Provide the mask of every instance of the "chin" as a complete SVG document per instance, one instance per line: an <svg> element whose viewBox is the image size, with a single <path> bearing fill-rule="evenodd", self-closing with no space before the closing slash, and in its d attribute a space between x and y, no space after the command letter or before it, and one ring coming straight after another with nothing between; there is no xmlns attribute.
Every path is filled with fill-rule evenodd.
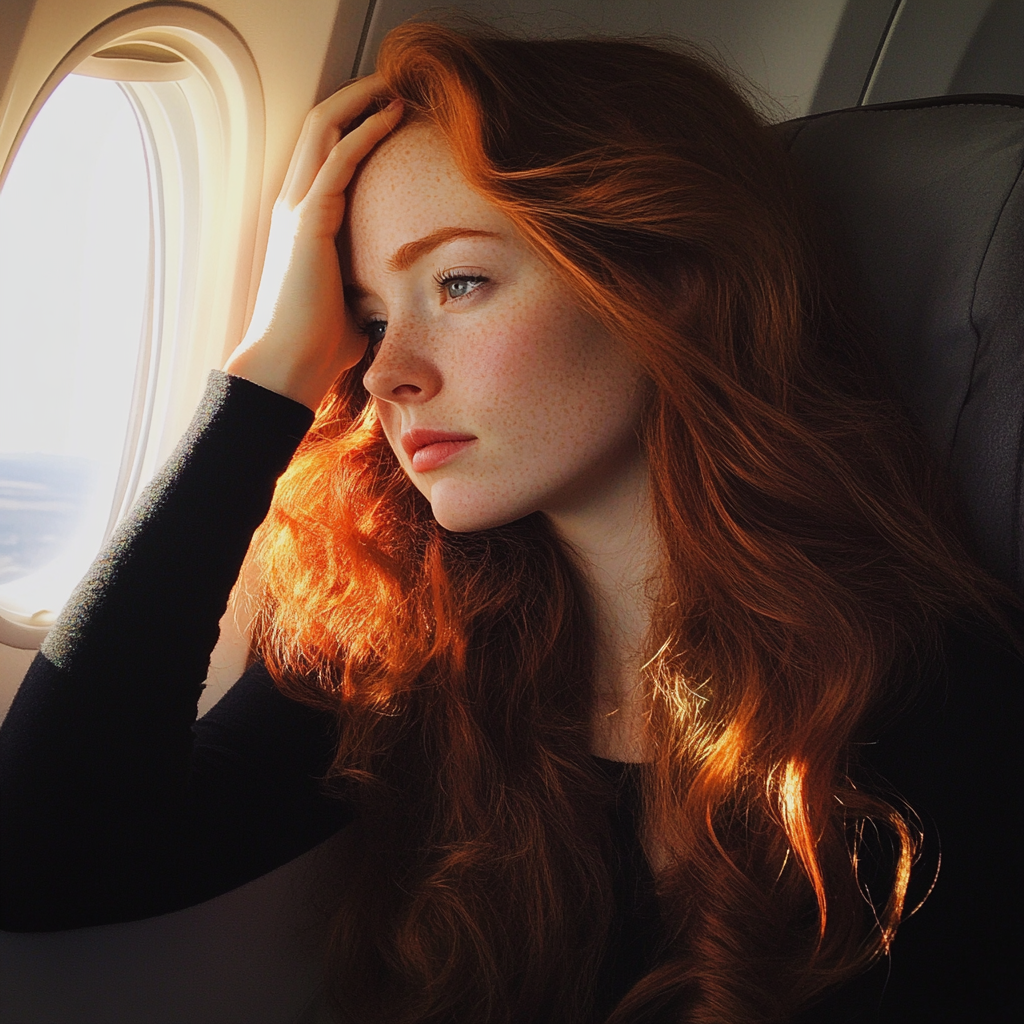
<svg viewBox="0 0 1024 1024"><path fill-rule="evenodd" d="M435 519L445 530L455 533L470 533L494 528L505 525L522 517L522 515L504 515L466 509L452 509L444 506L440 508L432 505Z"/></svg>
<svg viewBox="0 0 1024 1024"><path fill-rule="evenodd" d="M480 495L468 495L442 485L434 488L426 496L430 502L435 519L444 529L456 533L470 533L499 527L515 521L529 514L534 509L522 507L517 503L491 502L481 500Z"/></svg>

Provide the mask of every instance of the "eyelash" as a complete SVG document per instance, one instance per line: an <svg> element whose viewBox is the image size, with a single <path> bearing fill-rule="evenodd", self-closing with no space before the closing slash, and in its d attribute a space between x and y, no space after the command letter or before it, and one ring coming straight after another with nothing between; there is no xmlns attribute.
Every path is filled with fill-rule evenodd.
<svg viewBox="0 0 1024 1024"><path fill-rule="evenodd" d="M471 275L449 271L439 271L433 276L443 302L449 302L458 301L466 296L452 296L447 293L447 289L452 283L463 281L470 283L476 286L465 294L470 294L483 284L487 283L488 278L478 275ZM371 317L361 322L358 327L359 332L370 339L371 358L383 340L383 335L374 342L371 332L376 325L383 325L386 333L387 320Z"/></svg>
<svg viewBox="0 0 1024 1024"><path fill-rule="evenodd" d="M487 282L488 278L478 275L473 275L451 271L439 271L433 276L443 301L456 301L466 296L451 296L446 293L449 285L455 282L463 281L471 283L477 287ZM474 287L467 295L476 290Z"/></svg>

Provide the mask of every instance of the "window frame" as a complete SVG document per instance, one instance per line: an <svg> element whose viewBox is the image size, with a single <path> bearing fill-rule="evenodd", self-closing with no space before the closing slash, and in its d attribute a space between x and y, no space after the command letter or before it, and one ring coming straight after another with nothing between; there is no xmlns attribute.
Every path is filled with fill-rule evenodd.
<svg viewBox="0 0 1024 1024"><path fill-rule="evenodd" d="M219 366L243 335L258 283L254 260L259 222L265 143L265 108L259 74L249 49L230 25L211 13L188 7L155 5L115 15L84 36L53 69L29 106L0 169L0 190L35 117L60 83L71 73L95 73L99 50L139 43L169 50L188 65L172 77L148 74L142 60L136 78L130 61L118 61L109 79L119 82L137 115L149 163L152 219L148 337L141 338L129 426L106 532L107 537L180 437L201 394L208 371ZM0 645L30 650L38 648L50 626L0 606Z"/></svg>

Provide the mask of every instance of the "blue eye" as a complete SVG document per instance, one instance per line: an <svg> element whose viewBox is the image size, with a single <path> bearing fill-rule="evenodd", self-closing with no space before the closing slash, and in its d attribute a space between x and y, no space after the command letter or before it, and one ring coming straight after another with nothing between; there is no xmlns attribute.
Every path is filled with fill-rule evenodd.
<svg viewBox="0 0 1024 1024"><path fill-rule="evenodd" d="M438 274L435 278L442 296L443 301L460 299L469 294L482 284L486 282L487 278L480 276L452 274Z"/></svg>
<svg viewBox="0 0 1024 1024"><path fill-rule="evenodd" d="M453 298L461 297L469 292L471 283L466 279L456 279L447 283L446 288L448 297Z"/></svg>

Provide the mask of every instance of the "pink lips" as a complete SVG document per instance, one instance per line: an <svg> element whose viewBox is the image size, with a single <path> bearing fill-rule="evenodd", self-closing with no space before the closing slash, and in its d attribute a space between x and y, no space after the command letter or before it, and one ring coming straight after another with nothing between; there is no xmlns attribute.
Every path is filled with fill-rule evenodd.
<svg viewBox="0 0 1024 1024"><path fill-rule="evenodd" d="M474 435L463 434L419 428L414 428L402 434L401 442L404 449L410 458L414 470L418 472L426 472L440 467L477 439Z"/></svg>

